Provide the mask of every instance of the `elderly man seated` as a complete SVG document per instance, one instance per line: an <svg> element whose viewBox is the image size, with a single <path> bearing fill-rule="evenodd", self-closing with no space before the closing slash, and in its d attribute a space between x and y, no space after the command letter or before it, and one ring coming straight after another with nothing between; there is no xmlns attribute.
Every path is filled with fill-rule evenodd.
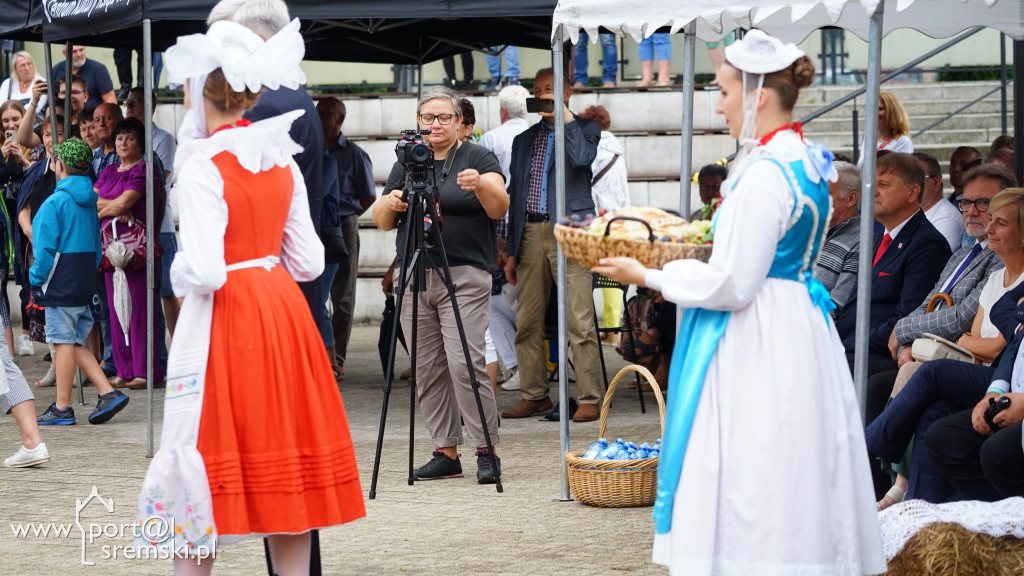
<svg viewBox="0 0 1024 576"><path fill-rule="evenodd" d="M826 240L813 273L814 278L821 282L829 292L834 304L846 303L852 295L851 291L856 282L858 267L859 250L860 218L858 211L862 182L859 168L848 162L838 161L834 163L838 176L837 180L829 184L833 210L826 236Z"/></svg>

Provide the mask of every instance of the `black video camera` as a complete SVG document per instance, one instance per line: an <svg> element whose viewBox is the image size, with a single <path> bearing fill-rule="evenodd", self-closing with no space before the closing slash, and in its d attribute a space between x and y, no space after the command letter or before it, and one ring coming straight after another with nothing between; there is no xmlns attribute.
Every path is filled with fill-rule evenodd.
<svg viewBox="0 0 1024 576"><path fill-rule="evenodd" d="M1002 396L998 398L989 398L989 405L984 414L984 418L993 433L997 432L1002 428L994 422L995 416L1000 412L1010 407L1011 401L1008 396Z"/></svg>
<svg viewBox="0 0 1024 576"><path fill-rule="evenodd" d="M432 147L423 140L423 136L430 134L431 130L417 130L405 130L401 132L402 139L397 144L395 149L398 162L404 165L410 173L414 175L418 172L425 173L427 168L431 168L434 156Z"/></svg>
<svg viewBox="0 0 1024 576"><path fill-rule="evenodd" d="M395 149L398 162L404 166L408 174L408 183L403 192L402 201L408 203L410 189L425 195L434 183L434 152L431 146L424 141L423 136L430 134L431 130L422 130L418 128L414 130L403 130L401 134L402 139L397 143ZM429 197L429 204L423 214L424 239L431 248L434 244L434 224L436 220L439 229L443 226L443 222L440 211L440 203L435 193L435 197Z"/></svg>

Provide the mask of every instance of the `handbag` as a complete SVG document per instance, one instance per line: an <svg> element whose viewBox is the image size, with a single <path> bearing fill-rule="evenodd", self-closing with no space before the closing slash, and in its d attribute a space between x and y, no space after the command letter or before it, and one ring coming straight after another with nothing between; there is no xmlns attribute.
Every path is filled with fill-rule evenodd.
<svg viewBox="0 0 1024 576"><path fill-rule="evenodd" d="M912 345L912 351L914 359L918 361L924 362L937 359L950 359L973 363L975 362L975 357L971 352L962 347L939 336L929 333L925 333L923 338L919 338L914 341Z"/></svg>
<svg viewBox="0 0 1024 576"><path fill-rule="evenodd" d="M324 246L325 256L326 263L338 263L348 258L349 254L341 226L326 226L321 228L321 240Z"/></svg>
<svg viewBox="0 0 1024 576"><path fill-rule="evenodd" d="M105 273L112 273L115 267L110 261L107 255L107 249L113 242L118 241L124 244L132 256L131 260L122 267L125 272L135 271L145 267L147 258L147 232L144 224L137 220L132 224L118 226L118 218L112 218L101 230L101 243L102 257L99 269ZM157 240L154 239L154 254L157 259L162 255L163 251Z"/></svg>

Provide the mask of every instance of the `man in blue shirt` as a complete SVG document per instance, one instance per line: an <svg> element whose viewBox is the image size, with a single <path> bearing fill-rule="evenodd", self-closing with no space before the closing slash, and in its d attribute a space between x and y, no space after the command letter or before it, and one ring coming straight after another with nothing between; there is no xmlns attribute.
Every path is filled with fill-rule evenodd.
<svg viewBox="0 0 1024 576"><path fill-rule="evenodd" d="M105 102L117 104L117 100L109 73L104 65L86 58L85 47L76 45L72 49L71 61L73 74L80 76L86 81L89 91L89 96L86 102L86 107L95 107ZM65 77L66 61L59 61L53 68L52 73L54 78L61 78ZM62 52L67 56L66 50Z"/></svg>

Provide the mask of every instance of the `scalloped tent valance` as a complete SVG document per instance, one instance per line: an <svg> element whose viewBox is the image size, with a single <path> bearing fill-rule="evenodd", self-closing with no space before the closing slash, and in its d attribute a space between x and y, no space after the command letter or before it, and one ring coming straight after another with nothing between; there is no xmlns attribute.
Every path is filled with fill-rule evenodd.
<svg viewBox="0 0 1024 576"><path fill-rule="evenodd" d="M870 16L883 0L704 0L648 0L639 8L617 0L559 0L553 19L553 35L561 26L564 38L577 42L580 30L586 31L592 41L596 43L598 28L639 40L665 28L675 33L693 21L696 25L696 35L704 41L716 41L737 28L759 28L785 41L799 43L815 30L828 26L842 27L867 41ZM1024 3L1020 0L884 0L883 35L897 29L914 29L933 38L950 37L964 30L978 26L996 29L1017 40L1024 40Z"/></svg>

